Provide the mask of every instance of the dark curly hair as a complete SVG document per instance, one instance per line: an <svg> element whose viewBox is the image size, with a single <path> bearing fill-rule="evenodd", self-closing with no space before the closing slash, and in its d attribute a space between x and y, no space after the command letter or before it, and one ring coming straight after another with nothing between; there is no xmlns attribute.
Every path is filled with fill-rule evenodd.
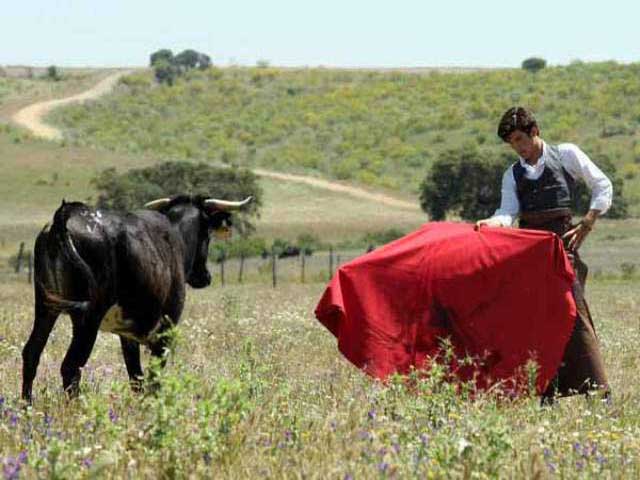
<svg viewBox="0 0 640 480"><path fill-rule="evenodd" d="M531 111L523 107L516 106L507 110L502 117L499 124L497 134L504 142L508 142L508 138L511 133L516 130L519 130L529 135L534 127L538 127L537 121Z"/></svg>

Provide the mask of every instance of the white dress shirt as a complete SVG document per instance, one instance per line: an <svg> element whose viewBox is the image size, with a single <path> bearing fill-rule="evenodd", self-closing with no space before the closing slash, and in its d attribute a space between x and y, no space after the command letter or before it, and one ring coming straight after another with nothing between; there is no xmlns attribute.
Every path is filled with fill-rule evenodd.
<svg viewBox="0 0 640 480"><path fill-rule="evenodd" d="M575 179L583 179L591 191L590 209L598 210L603 214L611 207L613 190L611 182L608 178L590 159L579 147L570 143L558 144L562 167ZM501 204L494 214L492 218L497 219L504 226L511 226L520 213L520 207L512 165L505 172L502 179ZM520 157L518 161L525 170L525 178L535 180L542 175L549 152L547 145L543 141L543 153L535 165L530 165Z"/></svg>

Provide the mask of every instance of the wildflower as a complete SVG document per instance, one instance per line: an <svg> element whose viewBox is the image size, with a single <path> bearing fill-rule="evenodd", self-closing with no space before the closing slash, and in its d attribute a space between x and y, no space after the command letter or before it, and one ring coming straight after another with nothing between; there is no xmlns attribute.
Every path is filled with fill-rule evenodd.
<svg viewBox="0 0 640 480"><path fill-rule="evenodd" d="M376 411L372 409L368 413L368 419L371 421L375 420L376 416Z"/></svg>
<svg viewBox="0 0 640 480"><path fill-rule="evenodd" d="M429 440L429 436L425 433L421 433L423 434L420 434L419 438L423 446L428 446Z"/></svg>
<svg viewBox="0 0 640 480"><path fill-rule="evenodd" d="M548 448L546 446L543 450L543 455L545 459L547 459L552 456L552 451Z"/></svg>
<svg viewBox="0 0 640 480"><path fill-rule="evenodd" d="M116 412L110 406L108 414L109 418L112 423L116 423L118 419L118 416Z"/></svg>
<svg viewBox="0 0 640 480"><path fill-rule="evenodd" d="M293 432L289 430L286 430L284 434L285 439L288 443L289 442L293 441Z"/></svg>
<svg viewBox="0 0 640 480"><path fill-rule="evenodd" d="M555 463L551 462L547 462L547 465L548 469L551 473L555 473L557 470L557 466Z"/></svg>
<svg viewBox="0 0 640 480"><path fill-rule="evenodd" d="M17 424L18 420L18 416L14 411L10 411L9 416L9 424L13 427L15 427Z"/></svg>
<svg viewBox="0 0 640 480"><path fill-rule="evenodd" d="M354 480L354 479L353 475L349 474L345 474L344 478L342 479L345 480Z"/></svg>
<svg viewBox="0 0 640 480"><path fill-rule="evenodd" d="M400 448L401 450L399 443L395 442L392 442L392 448L395 453L398 454L400 453Z"/></svg>
<svg viewBox="0 0 640 480"><path fill-rule="evenodd" d="M93 462L94 461L90 458L86 458L82 460L82 466L86 468L90 468L92 466Z"/></svg>
<svg viewBox="0 0 640 480"><path fill-rule="evenodd" d="M387 472L389 468L389 464L386 462L382 462L378 464L378 469L381 473L385 473Z"/></svg>
<svg viewBox="0 0 640 480"><path fill-rule="evenodd" d="M575 466L578 471L581 471L584 467L584 461L582 460L577 460Z"/></svg>

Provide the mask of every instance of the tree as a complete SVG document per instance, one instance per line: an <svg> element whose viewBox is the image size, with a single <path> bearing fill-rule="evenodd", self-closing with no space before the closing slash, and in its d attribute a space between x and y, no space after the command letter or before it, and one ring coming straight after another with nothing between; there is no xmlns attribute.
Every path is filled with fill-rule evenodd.
<svg viewBox="0 0 640 480"><path fill-rule="evenodd" d="M536 73L536 72L545 68L546 66L546 60L538 57L532 57L525 59L522 63L522 68L532 73Z"/></svg>
<svg viewBox="0 0 640 480"><path fill-rule="evenodd" d="M192 49L187 49L175 56L174 60L174 64L186 71L194 68L197 66L200 59L200 53Z"/></svg>
<svg viewBox="0 0 640 480"><path fill-rule="evenodd" d="M50 80L56 81L60 81L61 77L60 73L58 69L55 65L52 65L47 68L46 78Z"/></svg>
<svg viewBox="0 0 640 480"><path fill-rule="evenodd" d="M422 209L429 214L432 220L443 220L448 212L458 213L464 220L473 220L490 216L499 205L501 192L501 177L508 164L502 155L491 156L472 145L466 145L460 148L448 150L442 153L439 158L435 161L420 187L420 201Z"/></svg>
<svg viewBox="0 0 640 480"><path fill-rule="evenodd" d="M203 70L204 70L208 69L211 65L211 58L207 55L203 53L199 53L198 60L198 69Z"/></svg>
<svg viewBox="0 0 640 480"><path fill-rule="evenodd" d="M92 180L99 193L97 204L100 207L121 210L139 209L147 202L157 198L167 197L180 194L201 195L229 200L240 200L252 195L253 200L236 219L234 225L242 234L255 230L248 218L257 216L262 203L262 191L257 181L257 177L251 171L243 169L213 167L204 163L178 162L166 162L143 168L130 170L119 175L115 168L106 169Z"/></svg>
<svg viewBox="0 0 640 480"><path fill-rule="evenodd" d="M154 66L155 77L159 83L165 83L170 86L172 86L176 78L179 74L179 69L172 63L165 60L158 60Z"/></svg>
<svg viewBox="0 0 640 480"><path fill-rule="evenodd" d="M170 64L173 63L174 57L173 52L168 49L160 49L150 55L150 66L155 66L158 62L162 61L166 62Z"/></svg>

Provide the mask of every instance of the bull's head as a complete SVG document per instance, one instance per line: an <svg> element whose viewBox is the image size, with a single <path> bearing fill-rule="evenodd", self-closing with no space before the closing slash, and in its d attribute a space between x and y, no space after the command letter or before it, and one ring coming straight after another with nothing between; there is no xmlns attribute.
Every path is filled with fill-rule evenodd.
<svg viewBox="0 0 640 480"><path fill-rule="evenodd" d="M211 284L211 275L207 268L207 263L210 239L212 234L217 238L226 238L230 235L231 219L231 211L242 208L251 201L253 197L248 197L244 200L238 202L199 197L178 197L157 199L146 204L145 208L157 210L167 215L180 231L186 247L185 258L185 271L187 283L194 288L203 288Z"/></svg>

